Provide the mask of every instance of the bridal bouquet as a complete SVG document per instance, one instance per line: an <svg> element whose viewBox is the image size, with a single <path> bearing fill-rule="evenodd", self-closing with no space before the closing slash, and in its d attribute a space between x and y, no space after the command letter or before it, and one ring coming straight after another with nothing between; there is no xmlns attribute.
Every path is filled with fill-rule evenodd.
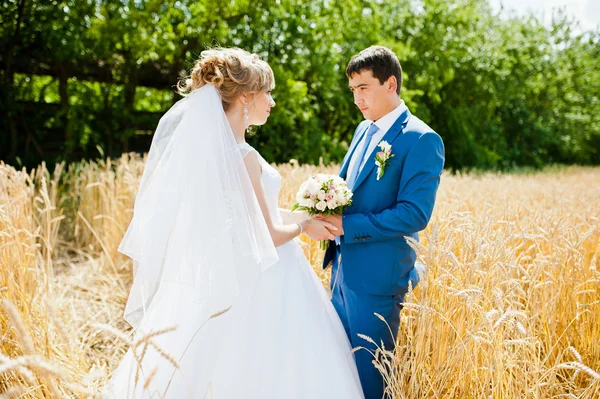
<svg viewBox="0 0 600 399"><path fill-rule="evenodd" d="M297 203L292 207L292 211L298 209L307 211L310 216L318 214L324 215L341 214L352 202L352 192L348 189L345 180L336 175L315 174L301 185L296 195L296 199ZM327 249L330 241L326 240L320 242L320 249Z"/></svg>

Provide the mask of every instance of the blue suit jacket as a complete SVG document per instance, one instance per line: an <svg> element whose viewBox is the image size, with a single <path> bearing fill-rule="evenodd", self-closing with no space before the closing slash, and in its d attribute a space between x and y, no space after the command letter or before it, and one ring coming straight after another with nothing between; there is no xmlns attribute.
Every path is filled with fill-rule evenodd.
<svg viewBox="0 0 600 399"><path fill-rule="evenodd" d="M406 110L396 121L382 139L391 144L394 155L380 180L376 179L375 155L379 148L372 152L358 177L353 190L353 203L343 214L344 235L341 239L341 250L345 284L355 291L381 295L394 295L406 293L410 281L415 285L418 279L414 266L416 258L415 252L407 243L404 237L408 236L418 240L418 232L426 228L431 216L444 163L444 147L441 137L426 124ZM363 121L356 129L349 150L342 163L340 176L346 178L349 161L371 122ZM336 244L332 241L324 257L323 268L337 257Z"/></svg>

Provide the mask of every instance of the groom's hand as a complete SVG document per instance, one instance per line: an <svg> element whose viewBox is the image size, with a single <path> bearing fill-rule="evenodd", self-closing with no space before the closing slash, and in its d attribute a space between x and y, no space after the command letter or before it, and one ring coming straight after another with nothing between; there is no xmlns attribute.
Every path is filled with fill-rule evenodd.
<svg viewBox="0 0 600 399"><path fill-rule="evenodd" d="M327 222L336 227L337 230L330 231L335 235L338 236L344 235L344 233L342 223L342 215L315 215L314 218L318 220L322 220Z"/></svg>
<svg viewBox="0 0 600 399"><path fill-rule="evenodd" d="M335 238L333 233L337 227L323 220L312 219L308 219L303 225L303 231L310 237L314 240L318 241L325 240L334 240Z"/></svg>

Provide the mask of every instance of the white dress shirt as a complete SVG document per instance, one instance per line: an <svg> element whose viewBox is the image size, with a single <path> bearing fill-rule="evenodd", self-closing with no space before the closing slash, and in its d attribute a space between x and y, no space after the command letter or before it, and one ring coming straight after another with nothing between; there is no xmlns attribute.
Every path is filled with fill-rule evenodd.
<svg viewBox="0 0 600 399"><path fill-rule="evenodd" d="M360 173L369 159L369 157L372 152L380 142L388 131L400 116L400 115L408 109L403 100L402 99L400 105L390 112L375 122L374 123L379 129L372 137L364 157L361 161L359 172ZM361 142L359 142L356 149L353 154L348 167L346 178L351 171L352 171L355 164L358 160L356 159L361 152L360 150L364 144L361 137ZM373 158L371 162L376 162Z"/></svg>

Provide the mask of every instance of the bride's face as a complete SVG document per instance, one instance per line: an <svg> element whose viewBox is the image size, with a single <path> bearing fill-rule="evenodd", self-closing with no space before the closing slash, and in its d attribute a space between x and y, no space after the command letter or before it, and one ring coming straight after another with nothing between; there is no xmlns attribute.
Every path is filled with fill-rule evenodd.
<svg viewBox="0 0 600 399"><path fill-rule="evenodd" d="M253 99L248 106L249 114L249 125L259 126L265 124L270 114L270 109L276 105L271 95L270 89L269 91L261 92L253 96Z"/></svg>

